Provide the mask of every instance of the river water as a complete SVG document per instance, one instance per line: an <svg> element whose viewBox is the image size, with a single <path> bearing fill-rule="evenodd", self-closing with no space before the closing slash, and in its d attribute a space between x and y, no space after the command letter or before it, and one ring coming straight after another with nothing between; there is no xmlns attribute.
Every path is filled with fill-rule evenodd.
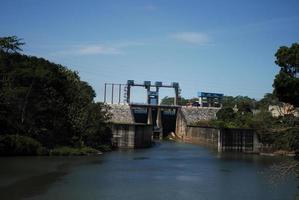
<svg viewBox="0 0 299 200"><path fill-rule="evenodd" d="M268 157L239 154L219 154L208 149L195 145L170 142L162 142L149 149L120 151L116 151L97 156L67 157L10 157L0 158L0 200L29 199L36 199L63 200L68 199L75 200L79 199L110 200L154 200L159 199L168 200L210 200L241 199L245 200L262 199L273 199L282 200L295 199L299 192L298 186L299 182L295 175L289 175L280 179L273 179L272 165L282 162L281 158Z"/></svg>

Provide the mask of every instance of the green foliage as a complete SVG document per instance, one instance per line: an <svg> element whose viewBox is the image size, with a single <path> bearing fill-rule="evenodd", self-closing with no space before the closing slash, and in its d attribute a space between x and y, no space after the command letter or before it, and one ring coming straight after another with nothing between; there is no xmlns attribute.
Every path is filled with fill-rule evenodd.
<svg viewBox="0 0 299 200"><path fill-rule="evenodd" d="M231 107L224 107L218 111L216 115L218 120L227 121L225 122L230 121L231 121L235 119L236 115L234 111Z"/></svg>
<svg viewBox="0 0 299 200"><path fill-rule="evenodd" d="M286 149L291 150L298 149L299 139L299 128L297 127L295 128L291 128L284 131L280 133L277 133L277 138L274 143L275 146L279 149Z"/></svg>
<svg viewBox="0 0 299 200"><path fill-rule="evenodd" d="M200 120L195 123L193 125L205 127L213 127L214 125L214 124L212 120Z"/></svg>
<svg viewBox="0 0 299 200"><path fill-rule="evenodd" d="M299 70L299 44L295 43L290 47L283 46L278 49L275 55L276 59L275 63L280 67L280 71L278 75L275 77L273 85L274 89L274 93L278 98L281 102L289 103L297 107L299 106L299 80L298 76Z"/></svg>
<svg viewBox="0 0 299 200"><path fill-rule="evenodd" d="M299 71L299 44L297 43L293 43L291 47L289 47L283 46L279 48L275 54L276 58L275 63L281 68L281 72L283 72L293 77L297 77L296 76Z"/></svg>
<svg viewBox="0 0 299 200"><path fill-rule="evenodd" d="M221 128L250 128L250 125L253 118L253 116L252 112L245 110L240 110L237 112L235 112L232 108L228 107L224 107L218 111L216 115L218 119L213 122L216 127Z"/></svg>
<svg viewBox="0 0 299 200"><path fill-rule="evenodd" d="M103 144L110 144L111 136L112 138L112 133L109 127L108 128L106 122L110 117L107 111L110 108L100 103L93 103L95 104L90 104L88 108L87 107L88 114L86 118L84 130L83 138L85 145L98 149L102 149L103 148Z"/></svg>
<svg viewBox="0 0 299 200"><path fill-rule="evenodd" d="M22 51L21 46L22 46L26 43L22 42L22 39L20 39L16 36L9 36L7 37L0 37L0 51L2 51L7 52L5 53L11 52L15 53L19 51Z"/></svg>
<svg viewBox="0 0 299 200"><path fill-rule="evenodd" d="M41 143L29 137L18 135L1 135L0 138L0 155L2 156L6 156L25 155L34 155L38 154L39 155L44 154L48 154L47 153L46 149L42 147Z"/></svg>
<svg viewBox="0 0 299 200"><path fill-rule="evenodd" d="M270 93L266 93L263 98L259 101L257 103L257 107L262 110L268 110L269 106L271 105L275 105L282 106L282 104L274 94Z"/></svg>
<svg viewBox="0 0 299 200"><path fill-rule="evenodd" d="M67 146L80 147L85 145L89 145L95 148L102 145L110 145L111 132L106 123L109 118L107 111L109 109L102 104L92 102L95 95L94 89L85 82L80 80L78 74L60 65L52 63L42 58L38 58L14 53L8 53L4 51L0 51L0 78L1 82L0 87L0 132L3 134L12 134L25 135L39 141L46 149L51 149L57 146Z"/></svg>
<svg viewBox="0 0 299 200"><path fill-rule="evenodd" d="M256 108L257 101L254 99L250 98L246 96L238 96L234 97L230 96L225 96L223 97L223 101L222 103L223 107L229 107L233 108L233 107L237 106L237 108L247 112L248 111Z"/></svg>
<svg viewBox="0 0 299 200"><path fill-rule="evenodd" d="M161 100L161 103L159 104L164 105L174 105L174 97L170 97L166 96ZM186 105L186 99L182 97L178 100L178 104L181 105Z"/></svg>
<svg viewBox="0 0 299 200"><path fill-rule="evenodd" d="M111 145L106 145L108 144L104 145L106 144L102 145L101 145L97 147L97 151L98 150L102 152L108 152L112 150L112 149Z"/></svg>
<svg viewBox="0 0 299 200"><path fill-rule="evenodd" d="M196 98L186 99L182 97L181 96L178 100L178 105L185 106L188 104L186 103L191 103L199 100ZM161 101L161 105L174 105L174 97L169 97L168 96L164 97Z"/></svg>
<svg viewBox="0 0 299 200"><path fill-rule="evenodd" d="M78 156L83 155L96 154L100 153L99 151L90 147L72 148L73 147L64 146L62 147L54 148L54 149L50 151L50 155L61 156Z"/></svg>
<svg viewBox="0 0 299 200"><path fill-rule="evenodd" d="M287 103L289 103L296 107L299 107L299 78L291 76L288 74L284 72L281 72L277 75L276 76L273 84L274 90L275 95L279 98L280 101ZM299 58L299 53L298 56Z"/></svg>

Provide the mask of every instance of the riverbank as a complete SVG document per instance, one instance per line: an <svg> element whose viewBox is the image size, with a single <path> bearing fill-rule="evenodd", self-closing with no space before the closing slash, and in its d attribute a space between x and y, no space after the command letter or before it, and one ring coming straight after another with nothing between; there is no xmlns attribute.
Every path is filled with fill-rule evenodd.
<svg viewBox="0 0 299 200"><path fill-rule="evenodd" d="M30 137L23 136L19 135L2 135L0 138L0 156L35 156L33 155L40 156L70 156L93 155L99 155L104 152L111 151L111 145L99 145L95 148L87 146L81 144L76 147L72 146L59 146L52 148L47 148L38 141Z"/></svg>

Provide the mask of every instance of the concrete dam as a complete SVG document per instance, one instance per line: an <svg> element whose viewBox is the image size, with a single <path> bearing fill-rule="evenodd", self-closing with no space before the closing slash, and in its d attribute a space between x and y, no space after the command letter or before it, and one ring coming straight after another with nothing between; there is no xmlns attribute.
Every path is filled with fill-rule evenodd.
<svg viewBox="0 0 299 200"><path fill-rule="evenodd" d="M216 114L222 107L202 106L181 106L177 104L179 95L178 84L166 85L159 84L152 85L146 81L144 84L136 84L132 81L128 81L127 85L118 85L119 91L121 87L125 88L126 94L126 103L120 103L120 99L115 104L113 101L109 103L111 117L110 122L113 135L113 146L120 148L142 148L151 146L154 139L163 139L171 136L178 140L206 145L216 148L220 151L228 151L251 152L256 151L258 144L256 135L253 130L237 129L221 129L209 127L196 126L197 121L216 119ZM138 104L130 102L130 87L135 85L147 88L148 98L148 104ZM175 91L174 105L158 105L158 95L159 87L173 87ZM105 83L105 102L107 97L106 94L107 86ZM115 90L113 87L118 84L112 84L112 94ZM151 91L150 87L156 87L156 91ZM205 103L203 98L201 105ZM208 101L208 105L214 105Z"/></svg>

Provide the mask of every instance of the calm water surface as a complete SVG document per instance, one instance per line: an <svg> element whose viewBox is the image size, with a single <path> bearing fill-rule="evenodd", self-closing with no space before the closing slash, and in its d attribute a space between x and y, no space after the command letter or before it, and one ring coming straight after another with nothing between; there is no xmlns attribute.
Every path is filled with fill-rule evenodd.
<svg viewBox="0 0 299 200"><path fill-rule="evenodd" d="M168 200L195 200L241 199L245 200L262 199L277 199L282 200L295 199L299 192L298 186L299 182L295 176L289 176L275 182L269 181L269 167L281 161L276 158L237 154L218 154L207 149L196 145L168 142L158 143L154 148L131 151L118 151L99 156L67 157L18 157L0 158L0 200L8 199L12 200L17 199L69 199L126 200L154 200L159 199Z"/></svg>

